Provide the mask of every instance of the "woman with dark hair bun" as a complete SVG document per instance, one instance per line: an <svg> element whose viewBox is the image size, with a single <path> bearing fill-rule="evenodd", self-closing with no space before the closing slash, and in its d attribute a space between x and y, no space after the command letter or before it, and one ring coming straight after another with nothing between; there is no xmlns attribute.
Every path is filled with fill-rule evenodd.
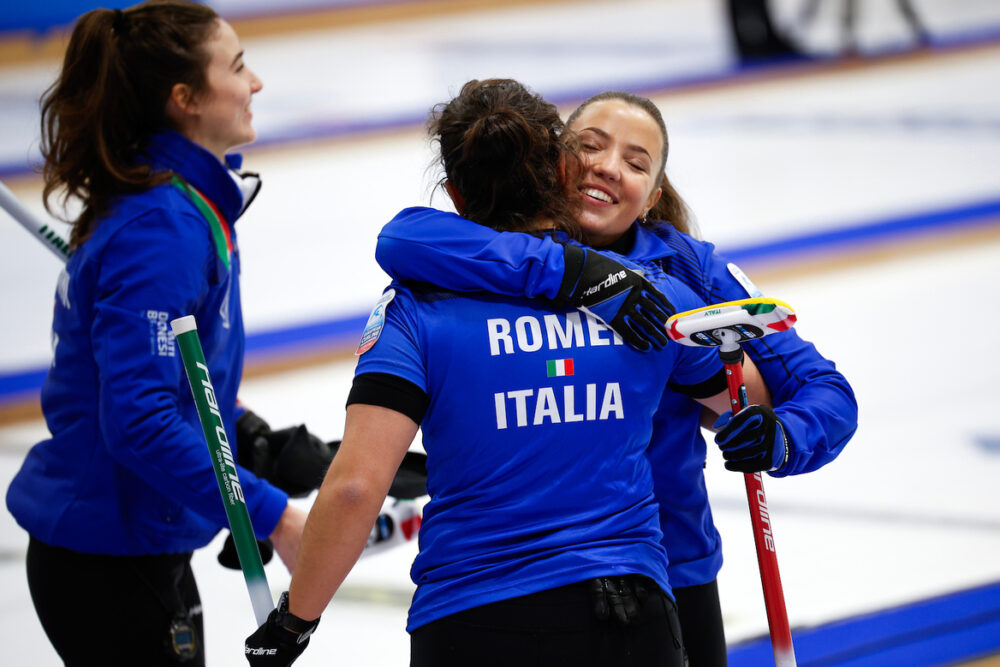
<svg viewBox="0 0 1000 667"><path fill-rule="evenodd" d="M322 613L359 556L398 465L419 428L426 453L429 496L419 534L420 549L410 574L417 586L410 609L411 667L542 665L683 665L684 659L645 451L655 409L667 382L719 413L729 405L723 371L714 351L673 345L648 355L629 347L591 312L530 299L450 292L423 284L392 283L375 306L358 349L360 357L349 397L343 441L311 510L291 586L265 624L246 640L245 653L251 665L288 665L302 652ZM601 266L606 281L633 285L620 293L645 292L639 311L659 305L672 312L701 306L691 291L653 271L656 288L633 271L640 267L575 246L580 161L554 106L511 79L469 81L454 99L435 108L429 126L444 172L442 184L462 214L497 231L518 230L556 240L560 248L574 248L583 266ZM407 209L412 215L436 215L434 209Z"/></svg>
<svg viewBox="0 0 1000 667"><path fill-rule="evenodd" d="M73 28L60 74L41 100L45 206L56 193L73 202L72 254L57 284L53 325L54 359L42 389L42 408L51 437L33 446L9 487L6 500L11 513L30 536L27 554L28 583L36 611L53 646L66 665L204 665L202 606L190 564L192 551L209 543L227 522L204 437L169 322L182 315L195 315L226 432L234 433L244 342L239 283L239 254L234 224L255 192L255 179L235 173L241 158L229 151L256 139L249 105L263 84L244 63L242 46L232 27L207 6L184 0L153 0L122 10L97 9L81 16ZM289 569L296 559L305 513L289 505L287 493L241 468L240 479L258 540L269 539Z"/></svg>

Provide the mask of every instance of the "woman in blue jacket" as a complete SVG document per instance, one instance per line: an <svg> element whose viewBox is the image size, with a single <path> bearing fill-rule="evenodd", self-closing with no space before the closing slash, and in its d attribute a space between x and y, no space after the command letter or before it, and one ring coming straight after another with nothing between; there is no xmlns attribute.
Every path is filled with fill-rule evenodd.
<svg viewBox="0 0 1000 667"><path fill-rule="evenodd" d="M58 191L81 204L71 232L72 255L58 281L53 324L54 358L42 389L42 408L51 437L33 446L7 492L7 508L30 535L27 558L28 583L39 619L65 664L149 665L204 664L201 605L190 565L192 551L209 543L227 522L200 425L169 322L182 315L195 315L226 431L233 433L244 345L239 283L239 254L234 224L245 206L238 178L239 157L226 153L255 139L249 103L262 84L245 64L237 33L210 8L183 0L144 3L125 10L95 10L81 16L72 32L61 73L42 101L45 200ZM239 474L258 539L270 538L288 567L295 562L305 513L287 504L287 494L243 469Z"/></svg>
<svg viewBox="0 0 1000 667"><path fill-rule="evenodd" d="M588 100L571 114L566 125L578 134L586 167L579 190L582 209L579 220L587 241L596 247L613 250L632 260L654 262L666 273L679 279L709 304L761 295L739 268L715 252L714 245L691 236L687 209L664 175L668 148L666 128L659 110L649 99L626 93L609 91ZM813 471L834 459L857 428L857 406L852 389L834 365L792 329L744 345L749 358L755 362L772 395L774 411L760 405L746 409L729 422L721 420L717 436L729 469L744 472L766 471L777 477ZM716 579L722 563L721 541L712 519L704 478L706 446L701 430L701 407L683 395L667 391L657 412L649 451L665 546L670 557L669 579L677 599L684 640L692 665L726 665L726 648ZM501 234L448 212L424 210L405 210L381 231L375 256L384 270L396 280L420 280L452 289L552 299L558 293L565 274L572 269L551 240L523 234ZM751 399L765 404L767 398L751 394Z"/></svg>
<svg viewBox="0 0 1000 667"><path fill-rule="evenodd" d="M666 571L668 554L662 547L646 449L657 404L667 381L721 413L729 402L716 352L674 345L646 355L631 348L590 313L524 298L451 292L425 284L395 282L382 296L367 324L348 405L343 441L311 510L291 586L265 624L246 641L245 654L252 665L288 665L301 653L320 615L358 557L397 465L420 427L427 458L429 500L420 531L420 551L410 572L417 587L410 610L411 666L426 667L561 664L600 665L682 665L683 658ZM567 242L565 232L575 233L575 211L563 188L578 173L555 108L510 79L468 82L456 98L436 109L429 128L439 144L448 193L460 211L499 230L520 229ZM683 310L702 302L680 283L643 266L672 306ZM629 280L621 264L611 275ZM621 596L624 589L638 592L633 600ZM597 252L580 253L599 264Z"/></svg>

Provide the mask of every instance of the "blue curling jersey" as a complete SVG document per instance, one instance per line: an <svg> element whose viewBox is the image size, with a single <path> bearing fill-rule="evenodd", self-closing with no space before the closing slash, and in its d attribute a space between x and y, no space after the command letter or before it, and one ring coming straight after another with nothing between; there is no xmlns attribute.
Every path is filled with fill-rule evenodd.
<svg viewBox="0 0 1000 667"><path fill-rule="evenodd" d="M42 408L51 437L33 446L7 490L7 506L20 525L39 541L87 553L130 555L189 552L208 543L227 522L205 438L169 322L182 315L194 315L226 431L233 435L237 392L242 370L244 336L239 287L239 256L233 224L243 205L241 192L220 160L177 133L168 131L153 137L144 155L153 168L172 171L212 203L230 234L228 241L218 237L186 189L169 183L113 201L111 213L97 224L92 235L72 255L58 282L53 324L54 358L42 388ZM257 537L270 535L287 504L287 495L241 467L239 474Z"/></svg>
<svg viewBox="0 0 1000 667"><path fill-rule="evenodd" d="M405 209L381 230L375 255L381 267L393 278L425 281L463 291L485 290L502 294L553 298L558 292L565 270L562 246L549 238L511 232L500 233L470 222L453 213L420 207ZM670 556L669 578L673 587L698 585L714 581L722 564L721 540L713 521L703 472L707 451L700 424L701 406L683 395L667 390L655 415L648 456L651 462L664 544ZM777 477L813 471L837 457L856 429L858 409L852 389L841 373L793 328L743 345L746 353L755 362L772 393L775 409L793 446L786 466L770 475ZM712 244L684 234L665 222L633 226L628 259L654 263L663 272L682 281L708 304L761 295L738 267L716 252Z"/></svg>
<svg viewBox="0 0 1000 667"><path fill-rule="evenodd" d="M463 294L394 282L382 299L355 374L382 373L402 378L424 390L430 401L420 428L427 459L429 493L411 576L417 587L410 610L408 631L458 611L601 576L634 573L652 577L668 594L667 555L663 548L650 468L645 452L651 433L653 415L667 382L694 386L720 376L722 366L713 350L672 346L657 354L636 353L601 322L577 310L553 312L538 301L482 294ZM680 307L700 307L691 291L671 282L660 284L665 294Z"/></svg>

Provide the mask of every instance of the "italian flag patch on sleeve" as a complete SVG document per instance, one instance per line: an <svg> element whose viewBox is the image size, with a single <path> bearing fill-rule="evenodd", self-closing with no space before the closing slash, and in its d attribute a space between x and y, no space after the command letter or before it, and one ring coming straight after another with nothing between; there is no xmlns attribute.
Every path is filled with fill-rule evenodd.
<svg viewBox="0 0 1000 667"><path fill-rule="evenodd" d="M574 369L573 358L563 359L549 360L546 362L547 366L547 377L569 376L574 374Z"/></svg>

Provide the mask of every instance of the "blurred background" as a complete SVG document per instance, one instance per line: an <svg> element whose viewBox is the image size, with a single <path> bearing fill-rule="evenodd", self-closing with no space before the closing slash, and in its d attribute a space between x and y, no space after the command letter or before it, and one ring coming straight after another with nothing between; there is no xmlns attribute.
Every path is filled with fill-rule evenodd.
<svg viewBox="0 0 1000 667"><path fill-rule="evenodd" d="M238 225L249 353L241 399L276 427L303 422L323 438L339 438L359 331L388 279L374 262L375 235L399 209L413 205L451 206L437 182L423 125L431 106L451 98L469 78L515 77L568 111L588 96L608 88L648 95L661 107L670 133L669 176L695 213L702 234L746 271L763 290L797 308L800 333L836 362L856 390L861 411L859 432L836 461L814 474L766 482L788 609L800 665L1000 665L1000 498L1000 423L993 402L998 363L982 340L1000 321L1000 4L993 0L543 0L298 0L280 5L262 0L222 0L209 3L233 24L264 87L252 103L259 140L244 151L244 167L263 176L262 193ZM6 215L0 215L0 481L5 489L29 446L46 435L36 397L50 357L49 328L59 261ZM67 25L93 3L49 0L4 8L0 22L0 176L24 204L58 230L66 229L42 209L38 165L38 99L57 73ZM411 545L364 559L335 599L301 664L405 665L409 653L404 618L412 589L407 570L416 548ZM719 581L732 665L771 665L766 622L742 483L711 451L706 475L727 558ZM0 520L0 634L14 664L57 665L32 609L22 566L27 537L4 512ZM194 558L207 617L209 665L239 665L239 646L254 624L240 573L220 569L213 544ZM288 575L275 563L267 567L275 595L287 587Z"/></svg>

